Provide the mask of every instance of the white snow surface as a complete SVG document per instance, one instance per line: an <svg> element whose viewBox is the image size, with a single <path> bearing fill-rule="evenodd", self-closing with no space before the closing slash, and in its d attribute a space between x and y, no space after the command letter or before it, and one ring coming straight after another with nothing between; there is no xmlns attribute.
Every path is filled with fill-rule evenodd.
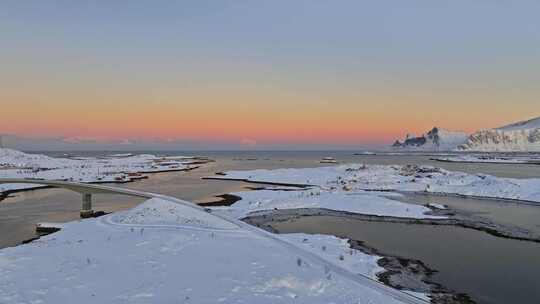
<svg viewBox="0 0 540 304"><path fill-rule="evenodd" d="M45 228L59 228L59 229L63 228L64 224L63 223L47 222L41 222L36 224L36 227Z"/></svg>
<svg viewBox="0 0 540 304"><path fill-rule="evenodd" d="M498 128L493 129L481 130L473 134L468 138L466 143L459 147L461 148L459 149L471 151L484 151L488 152L499 151L540 151L540 117L524 121L522 121Z"/></svg>
<svg viewBox="0 0 540 304"><path fill-rule="evenodd" d="M89 183L94 182L128 182L141 177L132 173L147 173L188 169L192 167L191 160L164 158L146 154L140 155L124 154L116 157L75 159L69 158L56 158L38 154L30 154L10 149L0 149L0 178L25 178L72 181ZM0 184L0 192L11 190L31 189L40 186L29 184Z"/></svg>
<svg viewBox="0 0 540 304"><path fill-rule="evenodd" d="M192 210L190 216L201 221L187 221L177 218L177 207L174 202L152 199L140 206L124 213L67 223L61 231L47 236L28 244L0 250L0 303L8 304L17 303L382 303L401 303L380 289L369 287L354 280L358 273L372 278L380 269L376 264L377 257L367 255L350 248L345 240L329 236L296 234L267 237L267 233L254 228L221 229L224 220L197 209ZM343 273L343 269L350 270L350 276ZM195 229L189 229L186 225L193 225Z"/></svg>
<svg viewBox="0 0 540 304"><path fill-rule="evenodd" d="M109 218L110 222L122 225L139 225L168 227L176 227L180 226L194 228L219 229L236 229L239 227L210 214L185 205L178 204L174 202L156 198L148 200L128 211L123 211L115 213Z"/></svg>
<svg viewBox="0 0 540 304"><path fill-rule="evenodd" d="M227 212L234 212L236 216L240 218L248 215L252 212L279 209L291 209L308 208L325 209L371 215L411 218L430 218L435 219L444 217L433 216L425 213L431 210L423 206L405 203L382 196L389 193L381 193L362 191L347 192L341 191L326 191L318 189L300 191L288 191L262 190L234 193L233 194L241 197L242 199L232 205Z"/></svg>
<svg viewBox="0 0 540 304"><path fill-rule="evenodd" d="M350 164L330 167L295 169L288 169L241 171L230 171L219 178L228 179L241 179L258 182L301 184L314 185L324 191L353 193L360 190L383 190L406 191L451 194L506 199L524 200L536 202L540 202L540 179L523 179L503 178L482 174L472 174L449 171L439 168L428 166L398 166Z"/></svg>
<svg viewBox="0 0 540 304"><path fill-rule="evenodd" d="M540 154L536 154L536 156L497 156L486 154L474 155L467 154L465 155L443 156L434 157L431 159L435 160L451 162L460 162L487 163L512 164L521 164L536 163L540 163Z"/></svg>

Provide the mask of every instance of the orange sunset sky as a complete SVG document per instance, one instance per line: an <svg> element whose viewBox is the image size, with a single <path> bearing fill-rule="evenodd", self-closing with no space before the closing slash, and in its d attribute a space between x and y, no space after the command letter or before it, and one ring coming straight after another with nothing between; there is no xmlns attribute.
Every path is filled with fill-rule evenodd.
<svg viewBox="0 0 540 304"><path fill-rule="evenodd" d="M495 127L540 115L540 22L536 16L539 6L532 1L517 5L501 1L452 1L438 6L426 1L413 1L406 5L399 1L383 1L385 5L361 1L222 1L166 1L128 3L53 1L9 1L0 8L0 104L0 133L16 138L59 139L69 144L91 139L97 146L101 142L155 141L160 143L191 142L204 143L209 148L257 146L286 148L317 145L331 148L383 146L408 133L421 134L434 126L471 132L478 129Z"/></svg>

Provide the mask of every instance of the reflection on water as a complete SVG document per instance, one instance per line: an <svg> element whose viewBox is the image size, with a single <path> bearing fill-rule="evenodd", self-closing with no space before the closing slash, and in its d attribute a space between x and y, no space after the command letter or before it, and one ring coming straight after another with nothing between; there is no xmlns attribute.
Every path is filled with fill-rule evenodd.
<svg viewBox="0 0 540 304"><path fill-rule="evenodd" d="M453 290L471 295L473 299L479 303L505 304L510 303L540 303L540 290L538 286L538 275L540 271L540 244L495 237L482 232L458 227L417 225L411 224L370 222L331 216L309 216L271 225L281 233L298 233L327 234L357 240L365 241L367 246L373 247L386 254L421 260L431 268L440 271L434 275L433 280Z"/></svg>

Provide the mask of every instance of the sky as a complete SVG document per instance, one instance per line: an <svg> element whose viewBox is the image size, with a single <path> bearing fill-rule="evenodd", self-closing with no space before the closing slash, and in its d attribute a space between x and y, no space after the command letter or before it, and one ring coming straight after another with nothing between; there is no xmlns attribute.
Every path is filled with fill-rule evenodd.
<svg viewBox="0 0 540 304"><path fill-rule="evenodd" d="M115 146L126 148L144 147L190 149L353 149L385 146L408 133L421 134L435 126L468 132L540 116L540 2L525 0L433 0L324 1L316 0L158 1L17 1L5 0L0 3L0 130L9 144L40 149L70 147L101 148Z"/></svg>

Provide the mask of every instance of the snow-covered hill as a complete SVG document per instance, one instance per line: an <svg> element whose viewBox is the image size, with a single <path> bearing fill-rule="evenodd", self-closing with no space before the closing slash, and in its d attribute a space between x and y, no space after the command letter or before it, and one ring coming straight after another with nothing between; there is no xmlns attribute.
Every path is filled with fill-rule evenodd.
<svg viewBox="0 0 540 304"><path fill-rule="evenodd" d="M524 121L522 121L498 128L479 131L473 134L467 139L466 143L460 146L460 150L473 151L484 151L488 152L495 151L540 151L540 117Z"/></svg>
<svg viewBox="0 0 540 304"><path fill-rule="evenodd" d="M234 303L288 304L349 303L397 304L423 302L375 282L377 273L383 270L376 262L381 258L351 248L347 240L325 235L292 234L272 235L233 220L223 218L193 207L189 203L162 196L147 201L134 209L97 218L66 223L60 231L25 245L0 249L0 302L5 304L26 303L102 303L106 304L129 303ZM415 297L424 295L416 292Z"/></svg>
<svg viewBox="0 0 540 304"><path fill-rule="evenodd" d="M403 142L396 140L392 147L396 149L416 150L427 151L448 151L456 149L459 146L465 143L467 139L467 134L463 132L446 130L435 127L432 130L418 137L407 135Z"/></svg>

